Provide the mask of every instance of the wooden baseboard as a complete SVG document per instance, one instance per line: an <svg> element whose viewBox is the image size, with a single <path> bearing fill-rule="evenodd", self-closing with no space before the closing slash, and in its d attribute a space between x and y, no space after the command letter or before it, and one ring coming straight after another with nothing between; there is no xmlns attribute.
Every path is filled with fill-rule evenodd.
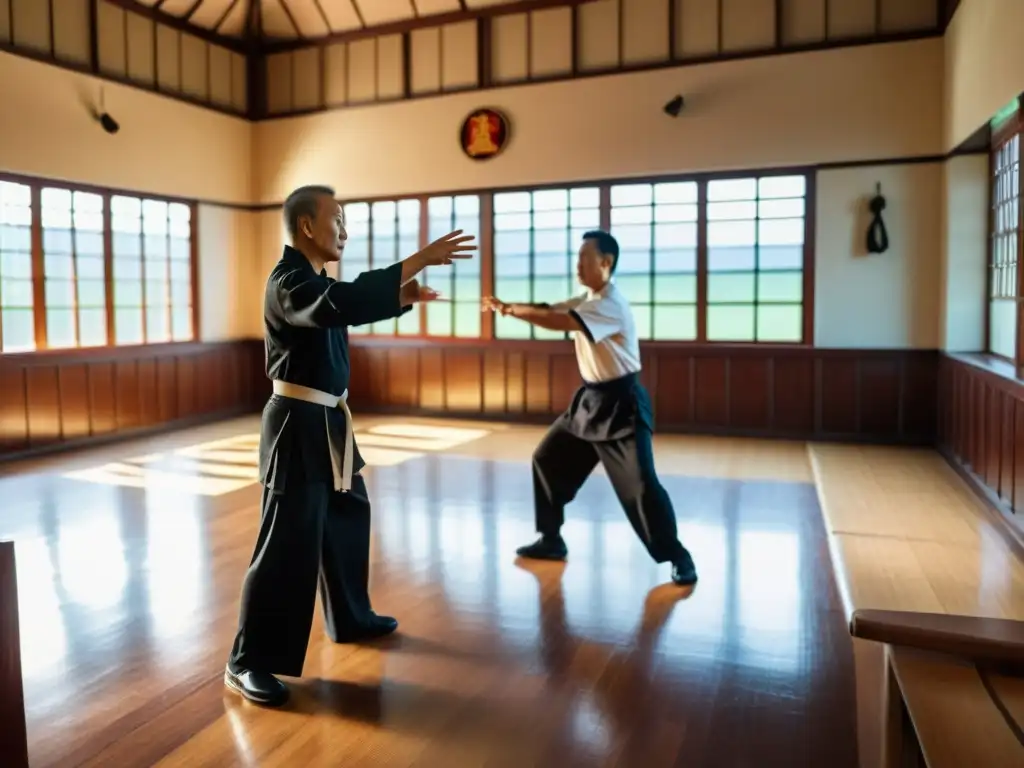
<svg viewBox="0 0 1024 768"><path fill-rule="evenodd" d="M148 427L112 432L108 434L49 444L14 452L0 453L0 467L9 464L78 450L96 448L169 433L174 431L236 418L254 413L253 408L242 406L210 414L196 415Z"/></svg>
<svg viewBox="0 0 1024 768"><path fill-rule="evenodd" d="M844 432L838 433L818 433L790 430L752 429L705 426L683 423L665 423L655 420L655 432L661 434L679 434L715 437L733 437L768 440L791 441L802 441L813 440L852 444L905 446L912 447L931 447L934 443L932 435L898 434L875 436ZM551 424L558 414L539 413L471 412L379 405L350 403L355 414L380 415L414 418L454 420L461 419L489 423L545 426Z"/></svg>
<svg viewBox="0 0 1024 768"><path fill-rule="evenodd" d="M245 339L231 341L48 351L0 356L0 460L19 459L137 437L261 408L270 388L265 376L263 343Z"/></svg>
<svg viewBox="0 0 1024 768"><path fill-rule="evenodd" d="M936 449L949 465L965 482L971 490L983 503L986 510L997 523L996 527L1010 545L1024 558L1024 523L992 490L980 477L958 460L949 447L939 444Z"/></svg>
<svg viewBox="0 0 1024 768"><path fill-rule="evenodd" d="M938 352L932 350L831 349L764 345L699 345L665 342L642 343L642 382L650 394L656 425L662 432L674 432L888 444L932 445L935 437ZM566 408L581 382L571 344L564 342L492 340L433 340L362 338L352 340L350 400L354 408L423 415L510 420L528 423L550 421Z"/></svg>

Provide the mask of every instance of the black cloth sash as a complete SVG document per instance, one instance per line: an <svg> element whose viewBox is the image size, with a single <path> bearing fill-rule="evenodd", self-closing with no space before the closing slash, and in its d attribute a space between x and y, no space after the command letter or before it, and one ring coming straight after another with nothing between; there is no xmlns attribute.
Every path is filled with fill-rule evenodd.
<svg viewBox="0 0 1024 768"><path fill-rule="evenodd" d="M639 429L646 429L653 432L653 411L648 393L640 382L638 375L634 373L614 380L595 383L585 383L575 394L570 405L561 417L570 432L580 438L588 441L599 442L621 439L632 435Z"/></svg>

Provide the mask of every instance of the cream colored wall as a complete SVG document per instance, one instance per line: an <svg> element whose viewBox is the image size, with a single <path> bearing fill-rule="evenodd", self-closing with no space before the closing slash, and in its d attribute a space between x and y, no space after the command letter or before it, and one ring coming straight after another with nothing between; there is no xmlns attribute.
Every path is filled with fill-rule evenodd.
<svg viewBox="0 0 1024 768"><path fill-rule="evenodd" d="M1024 2L1020 0L962 0L945 36L945 148L953 149L992 118L998 110L1024 91L1024 47L1021 43L1021 33L1024 28Z"/></svg>
<svg viewBox="0 0 1024 768"><path fill-rule="evenodd" d="M248 325L251 335L263 337L263 326L262 313L265 284L271 270L280 258L287 238L282 212L279 208L265 210L254 214L257 254L253 260L253 279L256 284L253 289L251 303L248 309Z"/></svg>
<svg viewBox="0 0 1024 768"><path fill-rule="evenodd" d="M0 52L0 104L4 104L4 116L0 118L0 171L163 195L218 202L248 203L252 196L252 128L249 122L133 88L101 81L13 55ZM252 327L241 318L251 315L248 284L253 254L252 214L215 205L200 205L199 217L200 338L204 341L252 336ZM84 100L96 100L101 86L105 92L105 107L122 125L117 135L108 135L90 117Z"/></svg>
<svg viewBox="0 0 1024 768"><path fill-rule="evenodd" d="M4 171L152 193L223 202L248 203L252 195L252 127L247 121L130 87L99 80L0 51L0 100L4 113L0 121L0 170ZM97 103L102 88L106 110L120 123L120 132L109 136L90 115L90 106Z"/></svg>
<svg viewBox="0 0 1024 768"><path fill-rule="evenodd" d="M942 149L942 39L839 49L500 89L489 93L471 92L261 122L254 127L258 201L279 203L294 186L313 182L333 184L345 198L712 170L755 168L934 154ZM482 163L463 156L457 137L464 115L485 103L506 111L512 123L512 139L505 154ZM687 107L677 120L662 114L662 105L678 92L686 95Z"/></svg>
<svg viewBox="0 0 1024 768"><path fill-rule="evenodd" d="M815 256L815 345L824 347L911 348L937 348L939 339L939 310L943 163L928 163L822 171L818 175ZM883 214L890 241L890 249L884 254L867 254L865 239L871 217L866 205L874 192L879 181L888 206Z"/></svg>
<svg viewBox="0 0 1024 768"><path fill-rule="evenodd" d="M200 340L205 342L244 338L261 335L252 318L254 292L261 291L257 271L251 267L257 255L257 213L214 205L199 205L198 217L199 274L198 278L200 317Z"/></svg>
<svg viewBox="0 0 1024 768"><path fill-rule="evenodd" d="M940 348L952 352L974 352L983 350L985 342L985 315L987 311L987 286L989 191L989 159L987 155L953 157L945 164L943 177L942 256L942 269L940 273Z"/></svg>

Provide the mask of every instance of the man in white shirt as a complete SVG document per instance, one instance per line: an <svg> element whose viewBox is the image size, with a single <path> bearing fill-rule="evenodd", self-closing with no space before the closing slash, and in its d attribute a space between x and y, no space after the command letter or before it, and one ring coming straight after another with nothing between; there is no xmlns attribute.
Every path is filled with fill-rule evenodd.
<svg viewBox="0 0 1024 768"><path fill-rule="evenodd" d="M652 446L653 422L650 398L638 378L641 367L639 343L629 302L611 281L620 252L616 239L606 232L597 230L585 233L578 255L577 276L587 293L556 305L507 304L493 297L484 298L484 308L548 329L573 333L578 366L584 382L567 410L556 420L532 456L536 523L541 539L516 551L521 557L561 560L567 557L567 547L560 533L566 504L570 502L600 460L633 527L655 562L672 562L672 580L679 585L693 585L698 579L691 555L678 539L674 508L655 471Z"/></svg>

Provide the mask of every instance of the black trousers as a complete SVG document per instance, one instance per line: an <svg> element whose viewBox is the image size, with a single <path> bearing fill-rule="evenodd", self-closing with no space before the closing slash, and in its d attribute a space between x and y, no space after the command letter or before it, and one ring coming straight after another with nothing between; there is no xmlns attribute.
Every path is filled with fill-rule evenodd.
<svg viewBox="0 0 1024 768"><path fill-rule="evenodd" d="M651 431L642 426L626 437L604 441L587 441L568 430L565 420L559 419L550 428L533 455L533 474L536 527L542 535L557 535L564 522L564 506L572 501L599 461L604 467L632 526L654 560L659 563L673 561L685 551L678 538L676 518L671 500L657 477L654 463Z"/></svg>
<svg viewBox="0 0 1024 768"><path fill-rule="evenodd" d="M239 624L229 661L232 666L279 675L301 676L319 587L327 634L335 643L353 639L368 625L372 614L368 592L371 508L363 478L355 475L349 493L336 492L327 483L289 483L286 492L276 492L264 487L260 530L251 563L243 583Z"/></svg>

